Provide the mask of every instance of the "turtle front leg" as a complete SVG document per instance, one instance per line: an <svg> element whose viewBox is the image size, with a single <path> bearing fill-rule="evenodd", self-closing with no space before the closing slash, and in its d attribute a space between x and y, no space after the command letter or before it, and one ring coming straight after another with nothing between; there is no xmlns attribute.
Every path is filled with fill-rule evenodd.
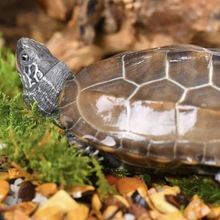
<svg viewBox="0 0 220 220"><path fill-rule="evenodd" d="M99 154L99 150L94 147L90 146L88 142L84 142L72 134L72 132L66 131L66 135L68 142L69 146L73 146L74 145L78 146L79 150L83 150L83 154L89 156L97 156ZM103 160L103 158L98 158L99 161Z"/></svg>
<svg viewBox="0 0 220 220"><path fill-rule="evenodd" d="M95 156L99 162L101 162L102 165L112 168L117 168L121 166L122 164L122 162L117 158L109 154L99 150L93 146L88 143L89 142L84 142L72 134L73 133L68 131L68 129L65 133L68 141L69 146L71 146L75 145L79 147L79 150L83 150L83 154L87 156Z"/></svg>

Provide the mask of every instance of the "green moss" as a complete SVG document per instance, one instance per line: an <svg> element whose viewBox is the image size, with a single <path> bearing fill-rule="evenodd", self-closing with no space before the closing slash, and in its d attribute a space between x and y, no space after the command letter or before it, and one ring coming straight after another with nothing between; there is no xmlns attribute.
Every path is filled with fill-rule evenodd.
<svg viewBox="0 0 220 220"><path fill-rule="evenodd" d="M2 91L6 94L10 96L14 96L18 94L21 90L21 82L15 69L15 57L14 55L9 49L5 48L0 48L0 81L1 79L0 87L0 91Z"/></svg>
<svg viewBox="0 0 220 220"><path fill-rule="evenodd" d="M106 179L103 174L103 170L99 163L98 162L95 158L90 158L92 159L92 163L94 167L94 173L96 174L97 178L96 184L98 188L99 186L99 191L104 197L108 194L116 194L116 192L114 188L109 185Z"/></svg>
<svg viewBox="0 0 220 220"><path fill-rule="evenodd" d="M219 184L210 177L206 177L202 176L193 175L189 177L167 177L166 180L170 184L174 186L179 186L182 192L187 195L192 196L196 194L207 203L212 204L219 205L220 203L220 189Z"/></svg>
<svg viewBox="0 0 220 220"><path fill-rule="evenodd" d="M91 158L80 155L82 154L73 147L67 147L67 144L65 136L60 134L59 130L50 120L43 117L36 111L35 106L30 110L20 107L20 96L10 99L5 96L6 95L0 94L0 109L4 109L0 114L0 118L2 118L4 123L1 123L0 128L0 143L3 143L6 147L1 148L1 155L7 155L10 162L14 162L20 165L20 166L33 173L33 178L43 182L49 182L51 181L56 182L62 185L67 185L77 183L89 182L89 178L93 173L93 169L91 166Z"/></svg>

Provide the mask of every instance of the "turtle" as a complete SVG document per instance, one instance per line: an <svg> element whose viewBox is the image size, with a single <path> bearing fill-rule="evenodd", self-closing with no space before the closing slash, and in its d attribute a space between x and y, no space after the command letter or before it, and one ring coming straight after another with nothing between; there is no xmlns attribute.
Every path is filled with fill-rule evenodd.
<svg viewBox="0 0 220 220"><path fill-rule="evenodd" d="M213 173L219 179L220 154L220 50L214 49L207 49L199 46L180 44L148 49L137 51L129 51L120 53L84 68L77 73L73 73L66 64L54 57L45 45L29 38L22 38L17 41L16 58L17 71L23 84L23 97L26 104L30 105L35 101L40 112L46 117L54 117L58 119L65 130L69 140L74 140L82 146L90 146L106 155L135 170L149 169L156 170L175 170L180 167L198 172Z"/></svg>

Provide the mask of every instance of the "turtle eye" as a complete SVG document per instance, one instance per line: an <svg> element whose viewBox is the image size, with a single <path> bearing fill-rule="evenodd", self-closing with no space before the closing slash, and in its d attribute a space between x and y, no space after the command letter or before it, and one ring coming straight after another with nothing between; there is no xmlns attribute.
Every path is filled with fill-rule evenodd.
<svg viewBox="0 0 220 220"><path fill-rule="evenodd" d="M21 57L23 61L28 62L29 60L29 55L25 53L24 54L23 53Z"/></svg>
<svg viewBox="0 0 220 220"><path fill-rule="evenodd" d="M34 54L33 56L33 52L29 50L27 50L23 51L20 55L20 59L19 59L22 64L26 66L31 64L33 60Z"/></svg>

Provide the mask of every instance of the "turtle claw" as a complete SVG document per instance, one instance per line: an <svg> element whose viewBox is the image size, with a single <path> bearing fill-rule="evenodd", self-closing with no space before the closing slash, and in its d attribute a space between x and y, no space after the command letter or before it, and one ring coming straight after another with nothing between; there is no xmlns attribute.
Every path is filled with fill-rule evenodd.
<svg viewBox="0 0 220 220"><path fill-rule="evenodd" d="M87 143L83 142L78 138L68 131L66 131L66 136L68 140L69 146L76 145L79 147L79 150L83 150L83 154L87 156L92 156L96 157L96 159L104 165L105 165L112 168L118 168L122 163L119 159L111 155L99 150L96 148L92 146Z"/></svg>

